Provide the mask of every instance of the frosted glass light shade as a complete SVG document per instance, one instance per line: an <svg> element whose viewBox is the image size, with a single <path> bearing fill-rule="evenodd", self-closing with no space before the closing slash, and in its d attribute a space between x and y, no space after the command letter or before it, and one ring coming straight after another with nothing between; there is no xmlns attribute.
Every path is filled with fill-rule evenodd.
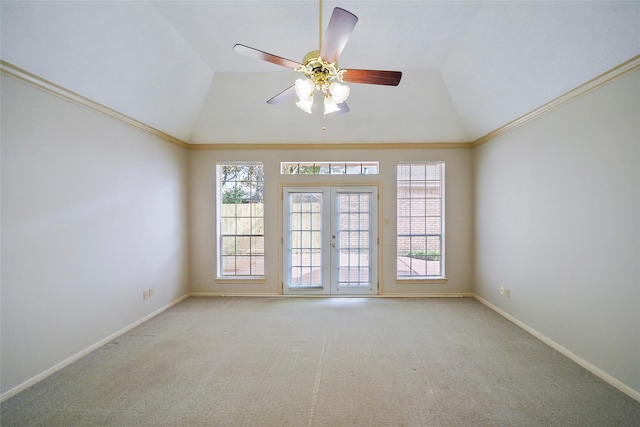
<svg viewBox="0 0 640 427"><path fill-rule="evenodd" d="M324 100L324 115L335 112L340 111L340 109L332 96L326 96Z"/></svg>
<svg viewBox="0 0 640 427"><path fill-rule="evenodd" d="M336 104L342 103L346 101L350 93L350 89L347 85L342 85L334 81L329 87L329 91L333 97Z"/></svg>
<svg viewBox="0 0 640 427"><path fill-rule="evenodd" d="M312 111L311 107L312 109L314 99L313 95L309 95L304 99L302 99L296 103L296 107L297 106L302 110L311 115Z"/></svg>
<svg viewBox="0 0 640 427"><path fill-rule="evenodd" d="M295 83L295 88L296 94L301 102L302 101L305 100L311 96L315 89L315 84L311 80L307 79L297 79Z"/></svg>

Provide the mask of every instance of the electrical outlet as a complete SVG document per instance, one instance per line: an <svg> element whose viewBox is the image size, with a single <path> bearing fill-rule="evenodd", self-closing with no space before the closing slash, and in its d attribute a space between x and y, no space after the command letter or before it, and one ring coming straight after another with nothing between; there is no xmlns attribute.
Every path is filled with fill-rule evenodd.
<svg viewBox="0 0 640 427"><path fill-rule="evenodd" d="M510 289L505 289L505 293L504 294L506 298L510 298Z"/></svg>
<svg viewBox="0 0 640 427"><path fill-rule="evenodd" d="M149 298L149 294L148 291L144 290L146 291L143 291L143 300L147 300Z"/></svg>
<svg viewBox="0 0 640 427"><path fill-rule="evenodd" d="M505 294L505 288L506 287L502 286L500 288L500 294L504 296Z"/></svg>
<svg viewBox="0 0 640 427"><path fill-rule="evenodd" d="M151 287L148 291L149 298L153 297L154 293L154 291Z"/></svg>

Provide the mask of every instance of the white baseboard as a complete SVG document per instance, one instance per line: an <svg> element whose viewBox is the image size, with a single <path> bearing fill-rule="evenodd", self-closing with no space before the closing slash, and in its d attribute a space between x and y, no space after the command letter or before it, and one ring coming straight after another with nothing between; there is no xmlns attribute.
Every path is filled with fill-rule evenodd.
<svg viewBox="0 0 640 427"><path fill-rule="evenodd" d="M385 293L377 297L398 298L466 298L470 297L473 298L475 294L469 293Z"/></svg>
<svg viewBox="0 0 640 427"><path fill-rule="evenodd" d="M184 300L191 295L186 294L181 297L147 315L122 329L108 336L96 343L79 352L26 381L0 395L0 403L25 390L31 386L41 381L60 370L66 367L92 352L102 346L124 334L168 309L178 303Z"/></svg>
<svg viewBox="0 0 640 427"><path fill-rule="evenodd" d="M474 298L489 308L502 316L541 341L579 365L592 373L617 389L639 402L640 402L640 393L595 366L587 361L576 355L563 346L552 340L543 334L527 325L478 295L473 294Z"/></svg>
<svg viewBox="0 0 640 427"><path fill-rule="evenodd" d="M231 293L209 292L192 292L187 295L190 297L278 297L283 295L275 293Z"/></svg>
<svg viewBox="0 0 640 427"><path fill-rule="evenodd" d="M279 297L286 298L305 297L328 298L415 298L474 298L476 294L470 293L385 293L378 295L363 294L361 295L322 295L316 294L302 295L286 295L275 293L227 293L205 292L193 292L188 295L194 297Z"/></svg>

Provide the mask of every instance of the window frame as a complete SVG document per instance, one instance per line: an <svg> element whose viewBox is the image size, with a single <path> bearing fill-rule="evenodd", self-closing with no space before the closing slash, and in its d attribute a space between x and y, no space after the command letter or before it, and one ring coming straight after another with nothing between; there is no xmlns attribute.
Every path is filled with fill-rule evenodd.
<svg viewBox="0 0 640 427"><path fill-rule="evenodd" d="M395 275L398 282L427 282L432 283L437 282L446 283L446 271L445 220L446 181L445 183L446 170L444 161L399 161L396 166L396 271ZM440 231L439 236L439 274L428 274L428 266L425 266L424 274L415 274L399 275L399 268L401 253L400 247L401 243L400 224L401 218L406 218L413 219L411 215L401 217L398 213L401 196L399 189L401 181L406 181L411 185L411 179L405 180L400 180L400 166L440 166L439 176L440 194L439 198L429 197L424 196L425 202L430 199L439 200L440 205L439 226ZM425 228L427 228L427 218L435 217L427 215L427 208L425 204ZM424 182L425 187L428 181L437 181L427 179L426 174L424 179L414 181ZM435 234L424 232L425 239ZM428 263L429 251L427 250L425 262ZM412 200L410 191L408 200ZM408 237L412 236L411 229L410 231ZM413 249L410 244L409 251Z"/></svg>
<svg viewBox="0 0 640 427"><path fill-rule="evenodd" d="M265 172L264 163L260 161L234 161L230 162L220 162L216 163L216 237L216 280L243 281L250 281L255 280L264 281L265 277L265 240L266 236L265 231L265 223L264 210ZM239 218L236 216L223 216L223 205L228 204L223 202L224 196L222 175L224 166L257 166L261 167L261 176L262 180L257 182L261 183L262 216L254 216L254 210L250 205L249 210L250 212L248 217L241 217L250 219L251 223L250 227L253 228L253 219L261 219L262 227L262 234L256 236L262 237L262 252L254 256L252 249L251 239L254 235L250 232L249 239L249 252L247 256L250 264L249 269L249 273L254 273L251 270L251 258L261 258L262 266L262 271L255 274L237 274L237 268L234 274L225 273L224 268L224 257L231 256L238 257L238 254L228 255L224 253L224 241L225 236L247 236L236 234L232 235L223 233L223 218ZM241 205L244 203L231 203L235 205ZM249 199L254 196L250 194Z"/></svg>
<svg viewBox="0 0 640 427"><path fill-rule="evenodd" d="M380 161L304 161L300 162L282 161L280 164L280 175L313 175L334 176L357 175L380 175Z"/></svg>

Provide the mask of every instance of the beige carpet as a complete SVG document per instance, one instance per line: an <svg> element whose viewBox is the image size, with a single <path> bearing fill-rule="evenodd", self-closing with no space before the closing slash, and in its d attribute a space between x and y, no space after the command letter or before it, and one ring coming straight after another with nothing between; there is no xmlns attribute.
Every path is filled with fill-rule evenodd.
<svg viewBox="0 0 640 427"><path fill-rule="evenodd" d="M640 426L640 404L612 387L472 299L190 298L2 404L1 426L537 426Z"/></svg>

